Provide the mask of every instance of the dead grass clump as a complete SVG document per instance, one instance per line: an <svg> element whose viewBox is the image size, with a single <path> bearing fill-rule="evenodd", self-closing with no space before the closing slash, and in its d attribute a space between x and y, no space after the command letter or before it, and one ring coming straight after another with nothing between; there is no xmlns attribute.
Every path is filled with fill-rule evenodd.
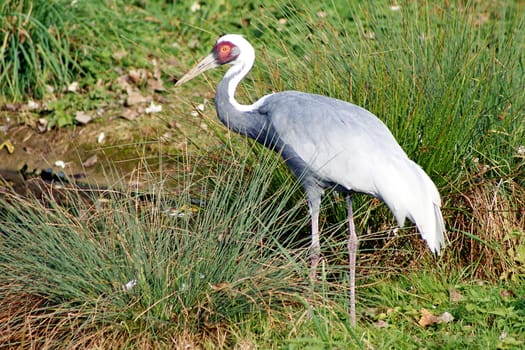
<svg viewBox="0 0 525 350"><path fill-rule="evenodd" d="M512 272L516 272L519 264L525 264L525 260L520 262L516 252L525 244L525 189L512 179L496 178L492 179L474 179L468 183L468 187L453 199L456 208L453 212L453 217L449 219L449 226L454 228L454 232L449 232L449 238L451 242L449 249L461 266L469 266L474 268L473 275L479 278L487 278L491 279L512 277Z"/></svg>
<svg viewBox="0 0 525 350"><path fill-rule="evenodd" d="M72 308L49 305L48 301L43 297L19 290L13 287L11 292L2 293L0 300L0 343L7 348L49 349L61 347L65 344L70 344L72 348L78 348L75 344L78 339L87 336L92 337L94 326L86 323L87 315Z"/></svg>
<svg viewBox="0 0 525 350"><path fill-rule="evenodd" d="M98 322L96 313L66 306L52 305L44 298L26 292L3 294L0 299L0 344L2 349L17 349L21 348L34 349L54 349L58 348L79 349L113 349L126 348L149 349L192 349L211 348L205 344L212 344L218 348L227 348L229 337L227 330L220 327L209 329L205 333L194 332L173 328L169 331L164 332L141 330L133 330L127 327L125 322Z"/></svg>
<svg viewBox="0 0 525 350"><path fill-rule="evenodd" d="M31 315L35 314L40 307L45 303L45 299L29 294L22 293L18 294L11 294L3 295L0 299L0 344L9 345L14 345L31 344L37 335L31 321Z"/></svg>

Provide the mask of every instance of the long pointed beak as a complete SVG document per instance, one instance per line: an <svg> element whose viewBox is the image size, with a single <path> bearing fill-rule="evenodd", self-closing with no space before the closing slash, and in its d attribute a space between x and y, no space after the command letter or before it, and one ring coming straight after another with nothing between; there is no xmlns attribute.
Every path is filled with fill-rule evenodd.
<svg viewBox="0 0 525 350"><path fill-rule="evenodd" d="M176 82L175 87L179 86L188 81L194 78L200 74L208 70L219 66L213 54L209 54L209 55L205 57L189 71L182 77Z"/></svg>

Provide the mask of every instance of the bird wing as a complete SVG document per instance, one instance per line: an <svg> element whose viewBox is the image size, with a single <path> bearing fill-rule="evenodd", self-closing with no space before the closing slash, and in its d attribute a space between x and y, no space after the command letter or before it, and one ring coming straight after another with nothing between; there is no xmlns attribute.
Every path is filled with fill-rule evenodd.
<svg viewBox="0 0 525 350"><path fill-rule="evenodd" d="M385 164L392 163L394 158L404 159L408 157L397 143L387 127L374 115L361 107L339 100L322 96L297 92L286 92L270 95L260 109L269 117L272 126L281 140L295 151L299 156L320 179L342 185L347 189L379 196L370 175L377 171L381 171L381 167Z"/></svg>
<svg viewBox="0 0 525 350"><path fill-rule="evenodd" d="M358 106L339 100L323 96L291 91L269 95L259 107L259 112L264 114L282 142L292 149L306 164L311 172L320 180L340 185L349 190L370 194L383 200L393 212L401 227L406 217L415 223L432 250L438 252L443 243L443 221L440 210L440 196L434 184L425 172L417 164L410 160L384 123L370 112Z"/></svg>

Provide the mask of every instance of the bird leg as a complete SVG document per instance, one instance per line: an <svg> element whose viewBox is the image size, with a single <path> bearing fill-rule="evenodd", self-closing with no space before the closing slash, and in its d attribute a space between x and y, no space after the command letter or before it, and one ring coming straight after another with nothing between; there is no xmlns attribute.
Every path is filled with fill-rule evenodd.
<svg viewBox="0 0 525 350"><path fill-rule="evenodd" d="M316 269L320 259L320 246L318 226L319 210L314 210L311 214L311 243L310 252L311 264L310 279L315 282L316 279Z"/></svg>
<svg viewBox="0 0 525 350"><path fill-rule="evenodd" d="M356 323L355 306L355 280L356 258L358 239L356 234L355 229L353 218L352 199L352 195L347 195L346 199L347 203L348 222L349 228L348 252L349 260L349 282L350 288L349 292L350 300L350 322L353 327Z"/></svg>

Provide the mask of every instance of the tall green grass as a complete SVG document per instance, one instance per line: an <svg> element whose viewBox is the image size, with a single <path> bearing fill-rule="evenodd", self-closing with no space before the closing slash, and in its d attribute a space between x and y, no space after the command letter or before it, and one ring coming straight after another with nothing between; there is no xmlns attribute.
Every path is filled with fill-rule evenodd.
<svg viewBox="0 0 525 350"><path fill-rule="evenodd" d="M70 32L65 29L67 24L65 1L60 4L56 1L16 1L6 0L0 6L0 26L2 30L2 38L0 44L0 87L5 95L16 100L21 100L25 94L41 97L47 92L46 85L62 87L73 78L75 68L78 72L79 67L75 59L75 52L71 50Z"/></svg>
<svg viewBox="0 0 525 350"><path fill-rule="evenodd" d="M82 87L94 84L99 79L105 81L110 78L116 78L115 66L143 66L149 64L145 52L154 53L159 51L157 42L149 34L157 31L160 25L125 1L109 0L82 1L56 0L17 1L6 0L0 6L0 26L2 30L0 45L0 87L3 98L16 101L24 101L30 98L41 99L59 95L73 82L80 82ZM120 52L121 59L113 57L114 52ZM127 15L121 15L127 11Z"/></svg>
<svg viewBox="0 0 525 350"><path fill-rule="evenodd" d="M409 155L430 172L439 185L444 185L463 170L459 166L451 169L450 164L462 164L481 153L491 159L498 159L514 167L523 160L516 157L518 147L522 145L525 134L523 111L525 107L525 73L523 65L524 31L524 18L516 10L516 3L480 8L474 4L465 5L428 2L402 2L394 12L387 3L348 2L346 9L336 4L314 7L286 6L283 16L288 22L280 31L275 30L276 17L264 17L257 23L263 32L260 40L253 40L259 55L265 61L258 66L270 80L272 88L277 90L296 89L337 97L360 105L372 111L386 123ZM474 19L484 14L492 19L478 25ZM264 48L259 42L279 44ZM319 17L320 8L324 8L324 17Z"/></svg>
<svg viewBox="0 0 525 350"><path fill-rule="evenodd" d="M157 190L149 201L101 191L99 197L89 200L74 191L66 194L65 207L54 203L53 198L44 196L44 201L25 199L4 192L2 196L0 251L0 301L3 305L1 340L3 344L22 345L25 340L24 328L29 326L34 334L31 344L54 346L67 343L73 346L129 346L140 337L146 337L150 343L167 347L173 340L177 344L187 334L200 334L202 338L225 346L231 342L231 324L247 322L257 317L283 323L290 312L289 307L301 305L302 298L308 298L304 257L305 251L294 257L283 248L305 224L305 217L297 215L298 205L286 206L295 186L290 184L270 192L271 178L266 174L277 165L274 157L264 157L256 168L249 166L244 158L234 158L227 165L219 164L214 173L202 178L186 177L186 192L169 194L160 183L150 185ZM199 188L201 207L192 206L190 193L195 186ZM7 307L17 300L19 310L29 308L28 313L10 312ZM136 280L136 286L125 291L125 284ZM226 339L218 337L225 331Z"/></svg>

